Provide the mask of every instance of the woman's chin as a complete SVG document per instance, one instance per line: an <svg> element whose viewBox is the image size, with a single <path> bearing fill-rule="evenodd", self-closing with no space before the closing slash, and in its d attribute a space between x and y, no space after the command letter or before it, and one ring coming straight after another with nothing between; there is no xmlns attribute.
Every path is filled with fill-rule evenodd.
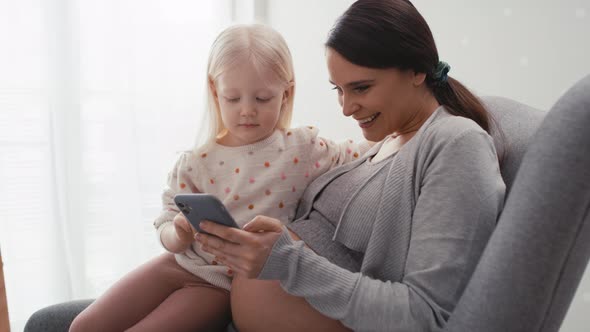
<svg viewBox="0 0 590 332"><path fill-rule="evenodd" d="M363 130L363 134L364 138L368 141L375 142L379 142L384 139L387 135L383 133L380 133L374 130L364 129Z"/></svg>

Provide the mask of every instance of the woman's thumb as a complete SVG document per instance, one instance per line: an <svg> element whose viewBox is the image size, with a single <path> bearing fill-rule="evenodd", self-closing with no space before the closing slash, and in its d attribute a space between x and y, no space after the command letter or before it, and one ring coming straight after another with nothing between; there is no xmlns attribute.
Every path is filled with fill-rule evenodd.
<svg viewBox="0 0 590 332"><path fill-rule="evenodd" d="M257 216L251 221L244 225L243 230L250 232L282 232L282 224L277 220L269 217L261 216Z"/></svg>

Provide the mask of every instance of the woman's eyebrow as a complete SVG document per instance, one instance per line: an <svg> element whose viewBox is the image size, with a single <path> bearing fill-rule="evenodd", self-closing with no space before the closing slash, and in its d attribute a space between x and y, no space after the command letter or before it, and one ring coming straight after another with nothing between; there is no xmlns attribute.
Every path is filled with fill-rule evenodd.
<svg viewBox="0 0 590 332"><path fill-rule="evenodd" d="M376 80L374 79L368 79L366 80L359 80L351 82L345 84L345 86L350 87L352 87L365 84L372 83ZM329 79L329 83L333 85L337 85L335 83L330 80Z"/></svg>

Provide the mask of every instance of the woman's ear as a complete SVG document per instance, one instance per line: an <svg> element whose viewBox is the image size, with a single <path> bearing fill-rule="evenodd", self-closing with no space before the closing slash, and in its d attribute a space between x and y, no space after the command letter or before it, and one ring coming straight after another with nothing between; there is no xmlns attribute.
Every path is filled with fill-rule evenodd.
<svg viewBox="0 0 590 332"><path fill-rule="evenodd" d="M426 78L426 73L414 73L413 81L413 85L416 87L418 87L424 83Z"/></svg>

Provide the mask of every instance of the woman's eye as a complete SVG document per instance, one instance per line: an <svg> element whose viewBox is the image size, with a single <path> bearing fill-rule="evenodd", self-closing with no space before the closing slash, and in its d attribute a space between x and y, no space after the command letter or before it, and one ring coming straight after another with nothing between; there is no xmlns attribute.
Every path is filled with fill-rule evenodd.
<svg viewBox="0 0 590 332"><path fill-rule="evenodd" d="M338 95L341 95L343 93L341 88L337 86L336 86L331 89L333 90L337 90Z"/></svg>
<svg viewBox="0 0 590 332"><path fill-rule="evenodd" d="M363 86L358 86L354 88L354 92L355 91L359 93L361 93L367 90L371 86L365 85Z"/></svg>

